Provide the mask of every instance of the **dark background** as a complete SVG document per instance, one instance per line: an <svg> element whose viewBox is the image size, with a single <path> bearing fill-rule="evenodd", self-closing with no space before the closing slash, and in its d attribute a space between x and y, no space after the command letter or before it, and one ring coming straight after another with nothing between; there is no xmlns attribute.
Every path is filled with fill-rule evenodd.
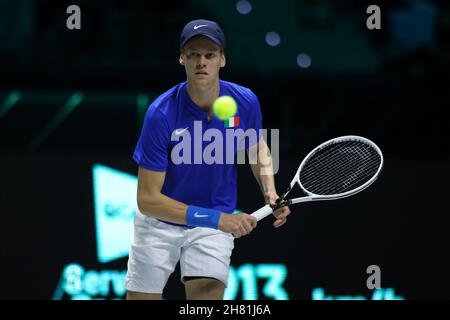
<svg viewBox="0 0 450 320"><path fill-rule="evenodd" d="M295 207L287 225L274 231L269 219L261 223L252 235L237 241L232 264L285 263L289 270L284 286L291 299L311 299L311 289L318 287L333 295L372 295L366 287L366 267L372 264L380 265L382 273L382 286L395 288L396 293L408 299L448 299L450 295L448 246L449 242L446 199L450 196L446 182L449 178L448 99L448 77L450 73L450 8L446 1L336 1L316 0L288 1L250 1L253 10L247 14L237 12L237 1L66 1L0 0L0 173L1 269L0 299L51 299L64 265L75 260L96 269L91 170L93 163L100 163L133 174L138 170L131 158L147 106L160 94L185 79L184 69L178 64L178 36L184 24L195 17L217 20L227 36L226 64L220 78L252 88L260 100L266 128L280 128L280 170L276 177L278 191L282 193L303 156L319 143L339 135L355 134L367 137L377 143L383 151L386 163L381 178L366 191L354 197L333 202L304 204ZM261 206L262 198L248 166L239 166L239 208L250 213ZM372 4L381 6L382 30L368 30L366 7ZM68 30L66 9L71 3L81 7L81 30ZM176 275L169 281L167 298L182 298L182 288ZM266 43L265 36L268 31L277 31L282 41L274 48ZM296 60L299 53L307 53L312 60L309 68L298 67ZM112 268L126 269L126 258L113 263ZM83 98L71 109L70 98L77 93Z"/></svg>

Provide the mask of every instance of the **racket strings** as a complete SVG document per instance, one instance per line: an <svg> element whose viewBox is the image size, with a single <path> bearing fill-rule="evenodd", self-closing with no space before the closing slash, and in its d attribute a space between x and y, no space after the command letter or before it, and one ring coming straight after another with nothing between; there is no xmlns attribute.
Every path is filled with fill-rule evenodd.
<svg viewBox="0 0 450 320"><path fill-rule="evenodd" d="M320 187L322 191L321 195L322 194L334 194L341 193L352 190L362 185L367 182L371 178L367 179L365 176L361 175L351 174L349 178L346 180L342 182L342 189L340 190L336 190L335 185L337 183L336 178L332 181L327 182L323 183L321 186L317 186L313 187L319 190ZM374 173L378 169L378 165L374 165L375 169Z"/></svg>
<svg viewBox="0 0 450 320"><path fill-rule="evenodd" d="M299 177L301 183L306 190L312 193L320 195L329 195L343 193L352 190L361 186L371 179L377 172L381 163L381 156L372 146L361 141L342 141L334 144L323 147L310 156L302 168Z"/></svg>
<svg viewBox="0 0 450 320"><path fill-rule="evenodd" d="M345 192L364 184L368 180L364 174L364 170L375 173L378 167L375 163L374 167L370 165L361 165L361 159L349 159L348 154L342 157L342 153L339 158L328 158L332 160L324 161L323 158L319 165L312 163L311 168L315 168L315 172L316 176L310 183L306 183L307 179L302 176L302 183L306 184L309 191L318 194L333 194ZM345 165L350 162L352 166ZM372 176L371 173L369 179Z"/></svg>
<svg viewBox="0 0 450 320"><path fill-rule="evenodd" d="M358 171L353 172L348 170L348 167L347 170L343 170L332 172L326 172L322 171L321 176L316 179L310 183L305 183L309 191L318 194L333 194L345 192L355 188L365 183L368 179ZM366 167L366 169L372 169L367 167ZM304 181L305 179L301 180Z"/></svg>
<svg viewBox="0 0 450 320"><path fill-rule="evenodd" d="M357 152L359 156L356 160L348 156L354 155L354 150L349 152L348 147L343 158L341 151L340 153L340 157L328 158L328 162L323 159L318 160L322 160L319 167L312 162L311 164L320 170L320 175L317 176L313 183L309 184L310 188L324 190L323 193L333 193L332 191L338 183L345 188L352 188L352 182L355 184L360 184L360 180L365 177L362 173L366 170L370 170L370 162L368 167L367 164L367 157L364 152L364 162L361 158L361 153ZM351 161L352 166L342 165ZM317 174L317 170L311 174Z"/></svg>
<svg viewBox="0 0 450 320"><path fill-rule="evenodd" d="M329 164L330 165L335 165L335 162L342 160L336 157L330 158L330 155L334 154L337 150L338 148L342 149L338 152L344 152L344 147L346 146L341 145L342 141L341 143L337 143L330 146L329 145L329 149L324 152L317 151L315 155L314 153L314 158L309 159L315 163L319 162L322 162L326 158ZM365 160L369 160L368 154L364 154L361 156L364 156ZM309 175L315 174L314 170L310 170ZM305 176L307 176L309 172L305 172ZM352 146L348 146L346 147L350 147Z"/></svg>
<svg viewBox="0 0 450 320"><path fill-rule="evenodd" d="M335 178L339 176L336 175L336 168L338 168L342 170L355 169L353 168L341 167L343 158L336 158L334 159L328 159L328 161L326 161L322 160L321 164L322 174L326 173L330 175ZM356 162L361 162L361 157L351 152L348 152L345 156L347 162L351 162L356 165L358 163ZM311 175L316 173L311 171ZM362 168L359 165L358 168Z"/></svg>
<svg viewBox="0 0 450 320"><path fill-rule="evenodd" d="M317 177L317 172L314 166L317 166L317 163L322 162L321 168L322 170L322 174L324 174L323 171L328 172L333 175L335 175L337 166L341 163L342 159L337 157L330 157L330 155L334 153L338 147L336 144L334 147L329 149L327 153L321 153L323 154L316 153L312 159L311 157L308 166L303 167L302 174L302 178L306 180L311 178L313 176Z"/></svg>

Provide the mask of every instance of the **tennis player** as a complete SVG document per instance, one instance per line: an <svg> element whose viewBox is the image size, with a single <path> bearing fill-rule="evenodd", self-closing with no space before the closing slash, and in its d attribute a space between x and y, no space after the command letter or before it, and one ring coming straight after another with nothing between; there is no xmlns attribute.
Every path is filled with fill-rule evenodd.
<svg viewBox="0 0 450 320"><path fill-rule="evenodd" d="M209 145L203 140L199 147L194 145L194 134L206 134L207 130L214 129L225 137L226 130L251 129L258 132L262 125L262 115L257 97L250 89L219 79L219 70L225 66L226 60L224 55L225 39L223 32L217 23L209 20L195 20L186 24L181 33L179 63L185 68L187 81L177 85L158 97L149 107L133 157L139 166L138 179L138 209L134 222L134 237L130 252L126 279L127 299L161 299L163 290L177 263L180 262L181 280L185 286L187 299L222 299L227 285L230 261L235 239L249 234L256 226L256 219L245 213L234 213L237 205L237 182L236 163L223 162L208 164L203 161L198 162L197 155L182 155L182 159L190 159L181 163L173 151L183 140L192 146L191 152L201 152ZM272 168L272 162L264 160L251 165L255 177L261 188L266 203L274 204L278 197L275 186L273 174L263 174L263 169ZM225 128L224 122L213 116L211 107L216 98L223 95L230 95L237 101L238 110L231 127ZM259 135L254 145L249 142L244 146L247 152L257 149L259 154L266 153L271 161L270 151L263 138ZM274 228L283 225L290 212L288 206L275 211ZM223 141L225 151L229 152L229 146Z"/></svg>

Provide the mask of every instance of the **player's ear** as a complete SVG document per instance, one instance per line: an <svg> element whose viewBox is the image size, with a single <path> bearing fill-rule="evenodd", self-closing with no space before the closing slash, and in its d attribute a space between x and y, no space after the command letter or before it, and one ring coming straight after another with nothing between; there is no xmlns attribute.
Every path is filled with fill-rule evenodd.
<svg viewBox="0 0 450 320"><path fill-rule="evenodd" d="M220 66L221 68L225 67L226 63L226 60L223 49L221 49L221 61Z"/></svg>
<svg viewBox="0 0 450 320"><path fill-rule="evenodd" d="M180 65L184 65L184 52L182 48L180 52L179 61Z"/></svg>

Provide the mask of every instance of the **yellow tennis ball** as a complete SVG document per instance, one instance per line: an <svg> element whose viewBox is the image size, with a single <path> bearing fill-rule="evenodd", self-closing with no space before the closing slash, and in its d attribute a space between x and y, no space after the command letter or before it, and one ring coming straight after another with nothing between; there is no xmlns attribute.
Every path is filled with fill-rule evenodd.
<svg viewBox="0 0 450 320"><path fill-rule="evenodd" d="M235 100L230 96L221 96L215 100L213 104L213 111L216 117L221 120L226 120L235 115L237 110L237 105Z"/></svg>

